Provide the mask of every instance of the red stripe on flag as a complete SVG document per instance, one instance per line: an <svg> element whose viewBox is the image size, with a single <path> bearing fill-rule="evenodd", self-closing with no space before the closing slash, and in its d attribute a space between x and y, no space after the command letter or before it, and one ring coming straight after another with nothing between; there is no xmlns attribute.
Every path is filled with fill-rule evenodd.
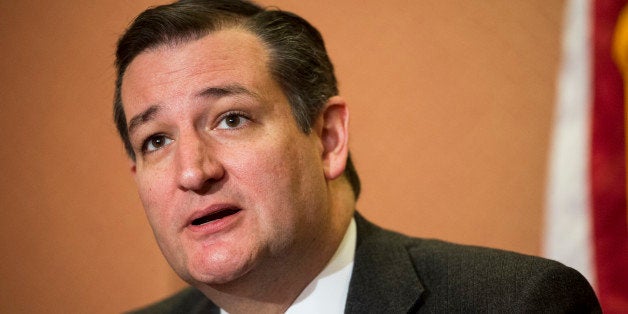
<svg viewBox="0 0 628 314"><path fill-rule="evenodd" d="M594 94L591 157L591 184L593 215L593 226L598 295L604 311L608 313L628 312L628 237L626 191L626 166L624 132L624 102L622 77L611 57L612 37L618 16L626 1L610 0L594 0L594 27L593 34L594 52L593 56Z"/></svg>

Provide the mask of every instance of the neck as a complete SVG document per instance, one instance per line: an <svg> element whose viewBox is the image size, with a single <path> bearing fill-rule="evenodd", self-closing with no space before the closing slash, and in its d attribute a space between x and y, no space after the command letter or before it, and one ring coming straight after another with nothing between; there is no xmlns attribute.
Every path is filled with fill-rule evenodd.
<svg viewBox="0 0 628 314"><path fill-rule="evenodd" d="M307 286L325 267L336 251L347 229L353 214L355 203L351 189L346 185L336 180L329 183L329 191L337 191L334 193L330 192L331 209L334 214L323 232L305 246L295 247L284 255L270 258L264 261L264 265L259 265L252 271L238 279L225 284L197 287L216 304L232 314L257 312L262 313L284 313Z"/></svg>

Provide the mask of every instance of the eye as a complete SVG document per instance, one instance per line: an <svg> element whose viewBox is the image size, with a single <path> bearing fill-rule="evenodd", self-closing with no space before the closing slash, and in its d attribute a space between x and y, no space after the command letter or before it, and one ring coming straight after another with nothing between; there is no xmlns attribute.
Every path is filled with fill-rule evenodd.
<svg viewBox="0 0 628 314"><path fill-rule="evenodd" d="M146 139L142 146L142 152L147 153L149 153L160 149L165 146L169 145L172 141L173 140L161 134L159 135L154 135Z"/></svg>
<svg viewBox="0 0 628 314"><path fill-rule="evenodd" d="M235 129L243 126L246 124L251 120L247 118L247 117L240 113L235 112L231 112L223 116L223 118L221 119L216 127L216 129Z"/></svg>

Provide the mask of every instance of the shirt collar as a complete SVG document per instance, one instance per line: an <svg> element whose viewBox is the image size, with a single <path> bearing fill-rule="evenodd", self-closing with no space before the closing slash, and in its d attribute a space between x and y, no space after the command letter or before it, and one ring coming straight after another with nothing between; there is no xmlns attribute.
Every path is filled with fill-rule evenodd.
<svg viewBox="0 0 628 314"><path fill-rule="evenodd" d="M339 246L331 259L321 273L311 281L287 310L285 314L307 314L330 313L343 313L345 308L346 299L348 294L350 280L353 268L357 236L356 223L353 217ZM221 308L221 314L228 313Z"/></svg>
<svg viewBox="0 0 628 314"><path fill-rule="evenodd" d="M289 314L330 313L343 313L348 293L351 276L353 268L357 234L355 221L352 217L350 224L345 233L344 237L335 253L327 265L319 275L305 288L285 313Z"/></svg>

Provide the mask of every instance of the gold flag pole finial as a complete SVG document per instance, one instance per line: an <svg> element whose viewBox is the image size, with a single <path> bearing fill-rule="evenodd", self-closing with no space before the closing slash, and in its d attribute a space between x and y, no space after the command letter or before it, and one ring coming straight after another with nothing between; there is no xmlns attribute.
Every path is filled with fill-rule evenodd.
<svg viewBox="0 0 628 314"><path fill-rule="evenodd" d="M624 137L624 143L627 153L628 151L628 115L626 110L628 103L628 26L628 5L626 5L619 14L613 36L612 48L612 56L622 75L624 83ZM628 179L628 157L625 161L627 172L626 176ZM628 183L626 186L626 195L628 195ZM628 209L627 207L626 217L628 223Z"/></svg>

